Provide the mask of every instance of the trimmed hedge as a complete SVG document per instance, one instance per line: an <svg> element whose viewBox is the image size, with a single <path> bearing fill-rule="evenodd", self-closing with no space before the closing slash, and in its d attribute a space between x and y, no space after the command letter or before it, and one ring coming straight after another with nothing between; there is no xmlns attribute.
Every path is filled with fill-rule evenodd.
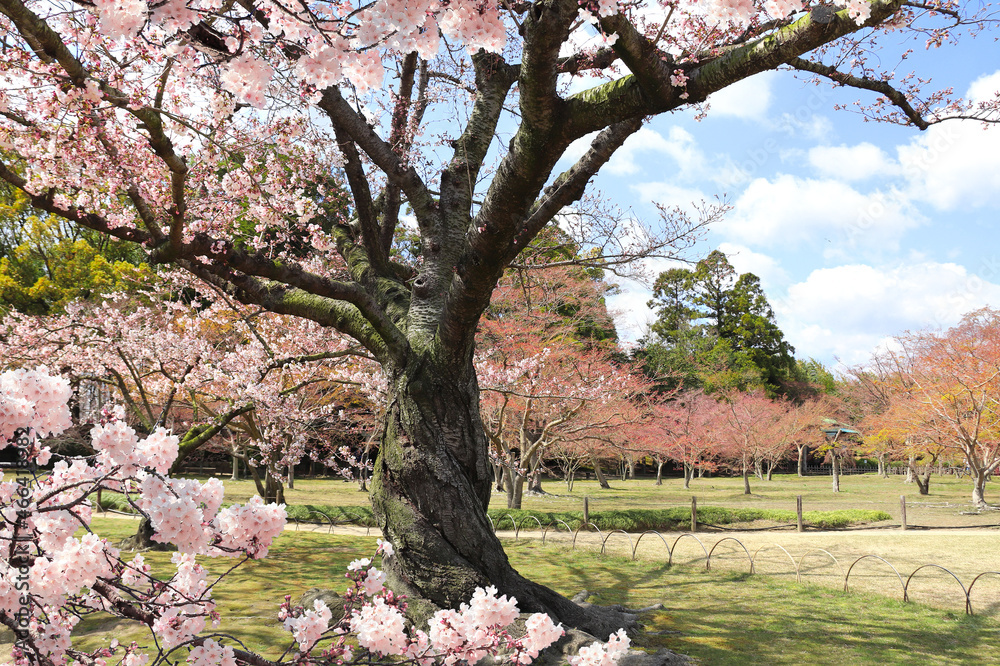
<svg viewBox="0 0 1000 666"><path fill-rule="evenodd" d="M376 525L371 507L349 506L312 505L286 505L286 510L290 521L295 520L307 522L327 523L331 521L335 524L352 524L372 527Z"/></svg>
<svg viewBox="0 0 1000 666"><path fill-rule="evenodd" d="M590 512L590 522L602 531L621 530L632 532L642 532L647 530L666 531L683 531L690 528L690 509L686 507L676 507L671 509L653 510L636 509ZM770 522L786 524L796 522L796 512L787 510L733 509L706 506L697 508L698 522L704 525L727 525L739 523ZM572 530L578 528L584 519L581 511L557 512L502 509L489 509L489 515L498 529L513 529L514 522L523 529L537 529L536 518L544 527L560 520L569 525ZM803 521L810 526L822 528L840 528L854 525L891 520L891 515L883 511L865 510L840 510L836 511L808 511L803 513Z"/></svg>
<svg viewBox="0 0 1000 666"><path fill-rule="evenodd" d="M659 510L637 509L590 512L590 522L602 531L623 530L628 532L659 531L684 531L690 528L690 510L687 506ZM522 529L536 529L556 524L561 521L574 530L580 527L584 517L581 511L550 512L534 510L495 508L487 512L498 530L511 530L518 526ZM291 521L320 523L349 524L372 527L376 525L371 507L319 505L305 505L287 505L286 510ZM760 522L791 524L796 522L796 512L788 510L768 510L748 508L731 509L719 507L704 506L697 509L698 523L706 526L740 524ZM811 527L830 529L890 520L892 516L884 511L866 510L839 510L835 511L807 511L803 513L804 522ZM120 494L110 493L102 497L101 506L120 511L131 512L131 508Z"/></svg>

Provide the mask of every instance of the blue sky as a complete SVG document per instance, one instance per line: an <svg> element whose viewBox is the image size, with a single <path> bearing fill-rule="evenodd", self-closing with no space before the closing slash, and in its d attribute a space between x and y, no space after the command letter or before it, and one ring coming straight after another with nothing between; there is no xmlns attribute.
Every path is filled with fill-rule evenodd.
<svg viewBox="0 0 1000 666"><path fill-rule="evenodd" d="M1000 127L986 129L978 122L950 121L921 132L914 128L867 122L857 113L834 110L835 105L875 99L853 91L813 85L786 72L766 72L710 98L712 108L706 119L698 123L691 112L656 117L631 139L595 179L597 187L644 219L658 219L652 201L685 206L694 200L724 195L734 207L691 256L695 258L721 248L739 272L754 272L761 280L781 327L799 358L813 357L830 366L862 363L876 347L903 331L954 325L965 312L988 305L1000 306L1000 235L994 230L1000 202ZM916 52L910 65L921 75L933 75L935 86L953 86L956 94L991 98L1000 87L996 44L988 37L961 48ZM623 293L610 299L624 340L640 337L651 315L644 306L650 295L643 285L619 281ZM649 268L662 271L669 264L653 262Z"/></svg>

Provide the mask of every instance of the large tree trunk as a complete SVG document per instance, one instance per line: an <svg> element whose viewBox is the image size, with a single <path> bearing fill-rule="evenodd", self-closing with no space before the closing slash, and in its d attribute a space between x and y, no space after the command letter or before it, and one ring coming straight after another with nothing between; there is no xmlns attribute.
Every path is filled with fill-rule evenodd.
<svg viewBox="0 0 1000 666"><path fill-rule="evenodd" d="M752 495L751 490L749 478L749 474L750 474L748 465L744 465L742 469L742 476L744 484L744 495Z"/></svg>
<svg viewBox="0 0 1000 666"><path fill-rule="evenodd" d="M662 485L662 468L664 461L657 458L656 479L655 485Z"/></svg>
<svg viewBox="0 0 1000 666"><path fill-rule="evenodd" d="M683 463L684 471L684 487L686 490L690 488L690 483L694 476L695 471L693 465L688 463Z"/></svg>
<svg viewBox="0 0 1000 666"><path fill-rule="evenodd" d="M426 357L392 373L385 427L372 481L371 497L376 519L386 538L394 544L397 553L384 562L390 588L414 598L427 600L437 606L454 608L471 598L477 587L496 586L500 593L516 597L522 612L546 612L564 623L603 637L626 620L619 614L583 608L551 590L522 577L511 566L501 544L492 529L486 513L493 483L486 439L480 419L477 381L470 361L462 375L438 369Z"/></svg>
<svg viewBox="0 0 1000 666"><path fill-rule="evenodd" d="M799 477L804 477L806 474L808 449L808 445L797 445L798 455L797 472Z"/></svg>
<svg viewBox="0 0 1000 666"><path fill-rule="evenodd" d="M833 477L832 488L833 492L838 493L840 492L840 457L835 453L831 452L832 456L832 473Z"/></svg>

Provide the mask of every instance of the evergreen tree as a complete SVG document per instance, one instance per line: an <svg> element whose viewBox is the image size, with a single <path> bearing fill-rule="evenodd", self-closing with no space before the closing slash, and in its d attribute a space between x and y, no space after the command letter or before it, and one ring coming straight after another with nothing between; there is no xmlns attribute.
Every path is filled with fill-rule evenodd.
<svg viewBox="0 0 1000 666"><path fill-rule="evenodd" d="M728 389L746 390L754 386L763 386L773 392L782 392L782 385L795 376L794 349L784 338L774 319L774 313L761 287L759 278L752 273L738 274L721 251L715 250L692 269L674 268L660 274L654 286L654 298L648 303L658 313L658 320L651 326L653 336L645 341L639 354L647 371L658 380L658 388L666 390L681 385L713 391Z"/></svg>

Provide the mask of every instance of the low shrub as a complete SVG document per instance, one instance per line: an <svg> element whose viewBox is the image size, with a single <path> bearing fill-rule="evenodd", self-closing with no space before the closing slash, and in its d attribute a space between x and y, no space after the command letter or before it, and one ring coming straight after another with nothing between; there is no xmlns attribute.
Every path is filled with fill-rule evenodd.
<svg viewBox="0 0 1000 666"><path fill-rule="evenodd" d="M686 507L676 507L668 509L651 510L637 509L593 512L589 514L590 522L602 531L621 530L632 532L640 532L648 530L665 531L683 531L690 528L690 509ZM578 511L555 512L503 509L489 509L489 515L498 530L514 529L515 524L522 529L538 529L539 522L543 527L562 521L575 531L583 522L583 513ZM711 526L763 522L785 524L793 524L797 521L795 512L786 510L738 509L704 506L697 509L699 524ZM868 510L839 510L835 511L808 511L803 514L804 522L813 527L829 529L889 520L891 516L884 511Z"/></svg>
<svg viewBox="0 0 1000 666"><path fill-rule="evenodd" d="M686 507L675 507L667 509L633 509L590 512L590 522L601 531L623 530L628 532L659 531L687 531L690 527L690 509ZM497 530L525 529L530 530L553 526L557 529L565 529L562 523L571 530L579 529L583 521L582 511L547 512L537 510L494 508L487 511ZM796 524L795 511L703 506L697 509L699 525L711 526L762 523ZM377 526L371 507L319 505L286 505L290 521L317 523L351 524L369 527ZM824 529L833 529L889 520L891 516L883 510L806 511L802 516L807 526ZM122 495L108 494L101 498L101 507L124 512L134 512Z"/></svg>

